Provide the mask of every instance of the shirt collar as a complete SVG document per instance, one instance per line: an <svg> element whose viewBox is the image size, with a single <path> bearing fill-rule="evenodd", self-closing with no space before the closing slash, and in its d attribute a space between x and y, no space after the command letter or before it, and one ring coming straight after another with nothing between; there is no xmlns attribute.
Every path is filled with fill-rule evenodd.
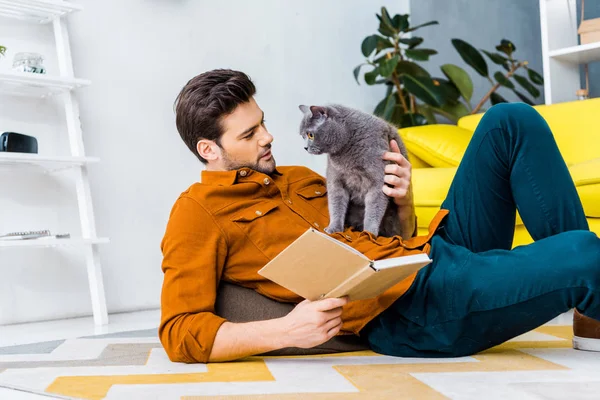
<svg viewBox="0 0 600 400"><path fill-rule="evenodd" d="M242 179L250 177L255 174L259 174L264 175L261 173L253 170L249 168L244 167L236 170L220 171L213 171L205 170L201 171L201 182L204 184L222 186L230 186L238 182L239 177ZM282 175L276 168L273 175Z"/></svg>

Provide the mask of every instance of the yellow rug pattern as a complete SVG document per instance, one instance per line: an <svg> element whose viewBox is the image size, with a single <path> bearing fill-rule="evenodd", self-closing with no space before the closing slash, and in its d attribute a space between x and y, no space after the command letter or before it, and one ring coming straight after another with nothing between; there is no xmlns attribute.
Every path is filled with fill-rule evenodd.
<svg viewBox="0 0 600 400"><path fill-rule="evenodd" d="M600 354L572 350L572 326L544 326L499 346L474 356L450 359L422 359L387 357L368 351L331 355L288 357L252 357L238 362L190 365L170 362L156 338L92 338L68 340L59 344L51 351L37 354L12 352L0 356L0 386L8 387L76 399L167 399L188 400L212 398L225 399L395 399L403 398L422 399L520 398L552 399L561 393L568 393L570 398L586 398L586 390L595 393L600 386ZM550 382L558 386L548 393L543 392Z"/></svg>

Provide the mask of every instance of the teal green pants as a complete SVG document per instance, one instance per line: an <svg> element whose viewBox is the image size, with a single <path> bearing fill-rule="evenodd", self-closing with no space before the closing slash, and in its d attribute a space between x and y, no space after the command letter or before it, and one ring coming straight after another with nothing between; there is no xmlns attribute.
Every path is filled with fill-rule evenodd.
<svg viewBox="0 0 600 400"><path fill-rule="evenodd" d="M537 327L574 307L592 318L600 319L600 239L589 228L574 184L549 128L544 120L533 108L523 104L501 104L493 107L484 115L472 138L442 207L451 211L432 241L431 264L420 271L408 292L360 331L374 351L390 355L408 357L455 357L473 354L499 344ZM511 249L517 208L534 243Z"/></svg>

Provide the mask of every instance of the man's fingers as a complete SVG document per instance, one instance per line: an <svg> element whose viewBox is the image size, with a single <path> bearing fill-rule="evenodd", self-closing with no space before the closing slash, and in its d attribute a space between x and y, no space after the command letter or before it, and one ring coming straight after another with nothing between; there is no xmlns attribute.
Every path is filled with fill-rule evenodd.
<svg viewBox="0 0 600 400"><path fill-rule="evenodd" d="M340 331L343 324L344 323L340 320L339 324L336 325L328 330L327 334L330 338L334 336Z"/></svg>
<svg viewBox="0 0 600 400"><path fill-rule="evenodd" d="M390 188L389 186L384 185L382 188L383 191L387 196L397 198L403 198L407 195L408 191L407 190L402 188L398 189L394 188Z"/></svg>
<svg viewBox="0 0 600 400"><path fill-rule="evenodd" d="M385 175L384 180L384 182L393 186L396 188L403 187L407 187L408 183L406 179L403 179L395 175Z"/></svg>
<svg viewBox="0 0 600 400"><path fill-rule="evenodd" d="M387 174L396 175L396 176L409 178L411 174L411 173L408 169L400 167L399 165L395 164L389 164L385 166L384 171Z"/></svg>
<svg viewBox="0 0 600 400"><path fill-rule="evenodd" d="M342 320L340 317L336 317L336 318L329 320L324 326L324 330L327 332L332 329L342 324Z"/></svg>
<svg viewBox="0 0 600 400"><path fill-rule="evenodd" d="M396 141L397 140L393 140L391 141L390 142L390 147L392 151L392 152L396 153L400 153L400 150L398 145Z"/></svg>
<svg viewBox="0 0 600 400"><path fill-rule="evenodd" d="M347 298L343 297L345 298L331 298L320 300L316 303L316 309L319 311L327 311L344 306L348 302Z"/></svg>
<svg viewBox="0 0 600 400"><path fill-rule="evenodd" d="M339 307L334 309L322 312L326 315L326 319L329 320L339 317L342 315L343 308L341 307Z"/></svg>

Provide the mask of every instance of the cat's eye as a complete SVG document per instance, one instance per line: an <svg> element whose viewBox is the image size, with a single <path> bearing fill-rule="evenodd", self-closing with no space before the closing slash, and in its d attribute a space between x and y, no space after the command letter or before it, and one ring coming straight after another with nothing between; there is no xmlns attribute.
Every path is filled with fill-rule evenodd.
<svg viewBox="0 0 600 400"><path fill-rule="evenodd" d="M314 134L311 132L307 132L307 135L308 139L312 141L313 139L314 141Z"/></svg>

